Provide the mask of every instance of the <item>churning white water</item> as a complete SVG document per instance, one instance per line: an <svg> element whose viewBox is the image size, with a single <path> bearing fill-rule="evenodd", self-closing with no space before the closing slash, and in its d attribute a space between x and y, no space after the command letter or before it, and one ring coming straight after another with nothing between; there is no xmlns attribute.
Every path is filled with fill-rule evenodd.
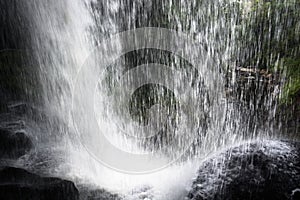
<svg viewBox="0 0 300 200"><path fill-rule="evenodd" d="M27 1L31 8L31 15L35 25L33 31L36 38L34 42L34 53L38 60L42 85L42 93L45 113L55 120L49 120L49 132L40 136L44 146L48 148L54 158L58 158L53 171L59 176L74 180L78 184L87 184L113 191L129 199L182 199L194 176L201 159L223 146L229 146L245 139L267 136L264 130L245 124L241 110L235 108L235 104L226 97L228 89L226 85L234 85L235 75L233 70L231 83L226 83L222 71L229 66L234 69L236 64L231 58L237 51L236 30L245 28L238 24L239 16L236 6L245 7L243 16L247 16L247 1L188 1L121 1L117 0L105 1L72 0L56 1ZM196 51L188 46L183 50L191 57L200 59L200 62L184 64L184 57L175 57L164 49L154 50L153 44L178 43L162 34L160 38L147 38L150 45L149 52L142 49L130 49L137 54L129 55L118 55L127 42L120 37L115 37L112 45L102 43L119 32L152 26L156 26L177 31L182 35L187 35L195 41L198 49ZM166 130L158 133L153 137L141 137L141 134L153 128L162 121L161 115L166 115ZM169 65L172 72L165 70L160 71L154 67L149 70L133 71L139 66L149 67L153 63ZM150 159L142 158L140 162L130 163L124 158L129 154L137 156L148 154ZM116 155L102 146L103 142L100 138L107 140L114 148L119 149L122 154ZM140 90L136 87L131 90L124 84L138 81L141 88L146 79L150 85ZM180 92L183 84L192 85L193 76L196 76L192 90L188 93ZM107 62L108 53L117 59L104 68L102 64ZM123 160L126 165L124 170L111 165ZM271 98L264 104L271 108L275 100ZM153 125L143 129L139 128L147 122ZM95 116L97 126L89 125ZM127 169L135 166L139 173ZM123 99L129 95L130 105ZM170 87L161 87L163 80ZM95 105L88 104L91 100L96 101ZM96 86L89 82L98 80ZM194 121L189 120L188 115L192 115ZM153 82L159 77L160 84ZM144 172L139 166L146 167ZM174 75L172 81L168 75ZM159 166L152 169L147 166ZM164 56L171 59L164 61ZM170 41L164 41L159 39L170 39ZM100 137L100 131L105 135ZM126 77L123 82L121 76Z"/></svg>

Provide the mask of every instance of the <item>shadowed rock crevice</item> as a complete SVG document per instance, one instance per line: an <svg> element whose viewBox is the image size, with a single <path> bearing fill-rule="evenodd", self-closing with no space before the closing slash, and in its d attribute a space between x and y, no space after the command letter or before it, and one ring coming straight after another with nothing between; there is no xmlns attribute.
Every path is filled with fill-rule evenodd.
<svg viewBox="0 0 300 200"><path fill-rule="evenodd" d="M33 145L30 139L26 134L25 132L13 132L8 130L2 129L0 129L0 159L16 159L26 154L31 149Z"/></svg>

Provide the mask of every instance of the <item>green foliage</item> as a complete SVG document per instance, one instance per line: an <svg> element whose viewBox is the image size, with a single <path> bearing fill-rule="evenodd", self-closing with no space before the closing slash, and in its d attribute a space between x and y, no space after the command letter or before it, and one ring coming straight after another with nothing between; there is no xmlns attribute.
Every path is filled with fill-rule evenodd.
<svg viewBox="0 0 300 200"><path fill-rule="evenodd" d="M277 60L282 58L293 57L299 53L300 37L299 39L300 3L294 0L285 1L281 0L269 1L257 0L252 3L249 13L244 21L245 31L244 35L242 35L241 40L245 41L245 47L250 48L251 52L246 59L245 65L253 65L256 63L259 68L265 69L274 67Z"/></svg>
<svg viewBox="0 0 300 200"><path fill-rule="evenodd" d="M280 72L286 71L287 79L286 84L283 89L281 102L288 103L296 99L300 91L300 41L300 0L276 0L272 1L262 0L256 0L252 2L250 10L247 16L243 22L246 31L241 35L240 40L243 41L243 45L246 49L243 55L247 55L243 60L242 64L244 67L251 66L255 66L261 69L266 69L275 73L279 68ZM284 61L282 66L278 66L277 64L280 59Z"/></svg>
<svg viewBox="0 0 300 200"><path fill-rule="evenodd" d="M294 58L289 58L285 61L284 65L287 71L287 75L288 79L283 91L281 102L282 100L282 103L290 103L297 99L298 98L300 94L300 57L296 59Z"/></svg>

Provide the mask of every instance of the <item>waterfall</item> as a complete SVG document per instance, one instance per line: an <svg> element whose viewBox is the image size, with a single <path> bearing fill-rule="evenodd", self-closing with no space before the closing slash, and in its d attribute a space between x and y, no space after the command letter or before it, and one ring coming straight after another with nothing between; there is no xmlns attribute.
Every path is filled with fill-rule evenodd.
<svg viewBox="0 0 300 200"><path fill-rule="evenodd" d="M80 184L89 184L133 198L136 192L145 188L156 199L180 199L194 176L199 162L208 155L221 149L247 140L268 138L276 133L275 121L270 122L268 133L263 126L255 126L260 119L255 116L249 120L245 120L260 105L265 108L267 119L273 119L277 102L275 93L280 91L280 86L275 90L269 90L270 95L258 96L258 104L251 102L248 111L242 104L238 104L227 96L236 86L236 70L239 66L238 57L243 43L237 40L239 32L247 26L240 23L241 18L245 18L249 1L197 0L188 1L178 0L158 1L87 0L41 1L29 0L27 3L32 17L33 53L37 60L41 83L42 109L49 118L44 131L38 137L41 142L39 151L50 151L53 158L57 160L52 173L62 177L71 179ZM148 131L153 129L158 130L152 135ZM263 86L257 85L258 94ZM247 96L241 92L241 99Z"/></svg>

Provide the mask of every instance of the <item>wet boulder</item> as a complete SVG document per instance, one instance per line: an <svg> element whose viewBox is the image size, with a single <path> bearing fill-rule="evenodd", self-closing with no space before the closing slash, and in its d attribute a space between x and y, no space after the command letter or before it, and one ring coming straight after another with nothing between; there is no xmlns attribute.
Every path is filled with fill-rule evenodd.
<svg viewBox="0 0 300 200"><path fill-rule="evenodd" d="M26 200L79 200L79 194L77 189L73 183L69 181L57 178L47 177L42 177L31 173L23 169L16 168L10 167L6 167L0 170L0 199L13 200L19 199Z"/></svg>
<svg viewBox="0 0 300 200"><path fill-rule="evenodd" d="M30 139L26 134L26 133L18 131L16 132L4 129L0 129L0 159L7 159L5 158L11 159L15 159L21 156L26 154L32 147L32 143Z"/></svg>
<svg viewBox="0 0 300 200"><path fill-rule="evenodd" d="M300 199L300 142L278 141L266 141L264 142L257 142L245 144L237 147L232 148L204 162L199 169L197 178L193 182L192 188L186 199L197 200L285 200L293 200Z"/></svg>

